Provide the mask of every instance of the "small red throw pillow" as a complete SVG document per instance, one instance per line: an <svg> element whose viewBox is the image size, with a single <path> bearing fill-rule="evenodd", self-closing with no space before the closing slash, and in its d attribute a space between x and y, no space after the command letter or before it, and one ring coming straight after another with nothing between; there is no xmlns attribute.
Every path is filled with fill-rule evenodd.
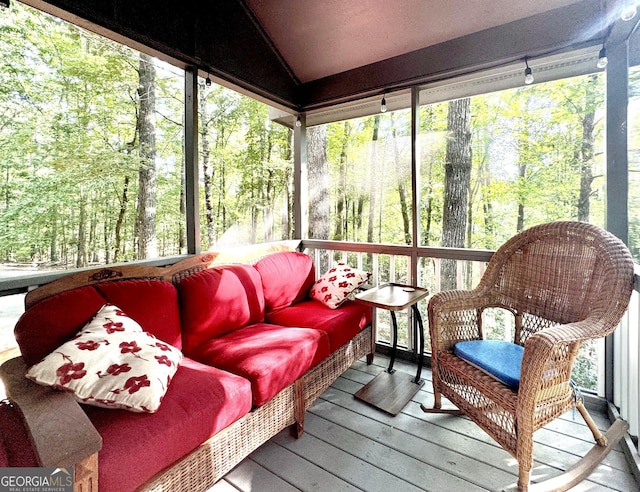
<svg viewBox="0 0 640 492"><path fill-rule="evenodd" d="M345 264L339 263L328 271L321 277L317 280L311 289L310 293L310 297L321 302L331 309L335 309L348 299L351 294L358 287L368 281L371 275L370 273L349 266Z"/></svg>
<svg viewBox="0 0 640 492"><path fill-rule="evenodd" d="M62 345L38 363L30 367L26 374L28 378L40 384L71 392L79 402L106 408L120 408L136 412L152 413L157 411L182 358L182 353L174 347L159 340L143 330L137 322L130 318L116 306L105 304L88 324L72 339Z"/></svg>

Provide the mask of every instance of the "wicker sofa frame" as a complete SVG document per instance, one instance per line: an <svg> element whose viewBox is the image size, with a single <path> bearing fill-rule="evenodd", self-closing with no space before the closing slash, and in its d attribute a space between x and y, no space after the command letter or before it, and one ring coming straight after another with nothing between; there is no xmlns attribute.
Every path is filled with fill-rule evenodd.
<svg viewBox="0 0 640 492"><path fill-rule="evenodd" d="M253 410L203 443L187 455L145 483L139 491L183 491L206 490L262 444L289 426L294 436L299 437L303 433L304 414L317 398L345 371L357 360L365 356L371 363L375 347L372 325L371 324L327 358L281 391L267 403ZM72 395L38 385L24 378L26 365L20 356L4 363L0 369L7 395L21 410L40 464L47 467L74 467L75 492L98 492L98 453L102 440ZM25 299L27 309L40 300L64 291L87 285L129 279L148 279L170 281L176 283L187 276L220 263L215 254L205 252L167 267L150 267L129 265L85 271L65 277L30 292ZM64 445L60 446L60 435L64 435Z"/></svg>

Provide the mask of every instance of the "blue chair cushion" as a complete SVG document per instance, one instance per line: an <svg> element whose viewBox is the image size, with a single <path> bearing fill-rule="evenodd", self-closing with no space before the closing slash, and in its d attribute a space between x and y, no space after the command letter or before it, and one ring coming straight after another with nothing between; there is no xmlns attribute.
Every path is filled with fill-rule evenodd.
<svg viewBox="0 0 640 492"><path fill-rule="evenodd" d="M505 341L497 340L476 340L456 343L454 347L454 353L459 357L491 375L506 385L515 389L519 387L520 379L521 366L524 350L522 346Z"/></svg>

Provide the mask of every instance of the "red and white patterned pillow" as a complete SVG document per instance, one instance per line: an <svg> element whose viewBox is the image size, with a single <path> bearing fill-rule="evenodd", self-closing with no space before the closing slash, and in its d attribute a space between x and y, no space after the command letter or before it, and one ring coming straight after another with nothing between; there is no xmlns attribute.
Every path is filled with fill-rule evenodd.
<svg viewBox="0 0 640 492"><path fill-rule="evenodd" d="M79 402L107 408L120 408L132 411L153 413L157 411L182 358L182 353L174 347L159 340L143 330L138 323L129 317L116 306L105 304L88 324L71 340L61 346L27 371L26 376L39 384L50 386L73 393Z"/></svg>
<svg viewBox="0 0 640 492"><path fill-rule="evenodd" d="M311 297L323 303L331 309L335 309L341 305L354 292L356 288L368 281L371 276L370 273L351 267L347 264L339 263L328 271L315 282L310 292Z"/></svg>

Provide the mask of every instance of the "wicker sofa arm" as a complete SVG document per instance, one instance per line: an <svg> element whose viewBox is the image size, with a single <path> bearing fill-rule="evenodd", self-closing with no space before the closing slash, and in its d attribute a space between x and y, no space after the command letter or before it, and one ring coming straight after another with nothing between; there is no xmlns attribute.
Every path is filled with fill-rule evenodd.
<svg viewBox="0 0 640 492"><path fill-rule="evenodd" d="M0 376L4 383L7 396L20 408L29 431L34 449L40 465L44 467L72 467L98 452L102 446L102 439L72 395L34 383L25 377L26 365L21 356L5 361L0 368Z"/></svg>

